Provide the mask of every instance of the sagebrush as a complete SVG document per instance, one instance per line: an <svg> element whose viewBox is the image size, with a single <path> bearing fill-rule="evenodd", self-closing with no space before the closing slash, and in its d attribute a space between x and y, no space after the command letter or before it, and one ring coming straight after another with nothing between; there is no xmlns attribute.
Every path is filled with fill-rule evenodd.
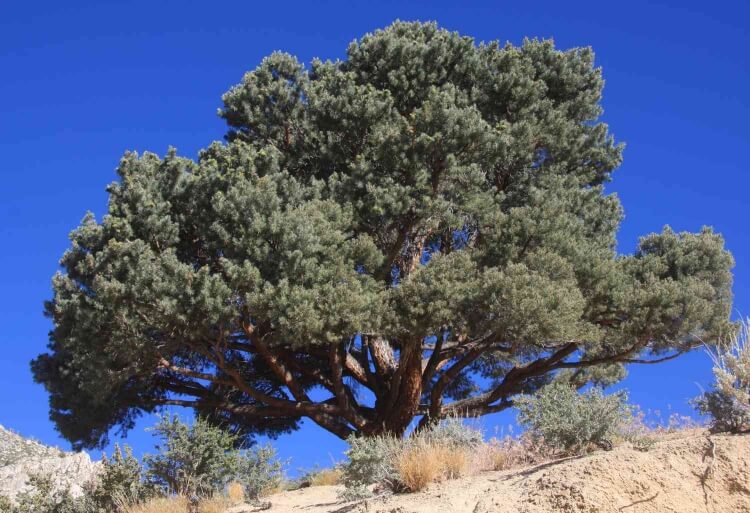
<svg viewBox="0 0 750 513"><path fill-rule="evenodd" d="M624 391L606 396L601 389L594 387L580 394L575 388L564 382L554 382L539 390L536 394L523 397L517 401L519 423L528 428L531 434L543 440L545 444L562 452L581 452L593 445L608 448L632 414L627 404L627 397Z"/></svg>

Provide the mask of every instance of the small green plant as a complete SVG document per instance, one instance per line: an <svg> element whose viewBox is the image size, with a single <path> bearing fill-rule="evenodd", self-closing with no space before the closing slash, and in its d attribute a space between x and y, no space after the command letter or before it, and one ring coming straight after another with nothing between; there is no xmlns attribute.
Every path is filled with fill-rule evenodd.
<svg viewBox="0 0 750 513"><path fill-rule="evenodd" d="M117 510L120 504L133 504L143 502L157 495L155 487L146 482L143 477L143 467L133 455L130 447L125 446L124 451L116 444L112 455L109 459L106 455L102 458L103 467L97 483L89 495L99 510L110 512Z"/></svg>
<svg viewBox="0 0 750 513"><path fill-rule="evenodd" d="M750 317L740 322L738 331L732 336L726 344L719 344L716 349L708 351L714 363L713 372L715 379L712 389L693 400L693 405L699 413L709 416L711 420L711 429L715 432L725 432L738 433L750 429Z"/></svg>
<svg viewBox="0 0 750 513"><path fill-rule="evenodd" d="M280 486L284 478L283 471L284 463L278 459L276 451L271 445L266 444L241 453L238 472L233 479L244 485L245 496L253 500L257 499Z"/></svg>
<svg viewBox="0 0 750 513"><path fill-rule="evenodd" d="M0 496L0 513L12 513L12 504L11 500L7 496L1 495Z"/></svg>
<svg viewBox="0 0 750 513"><path fill-rule="evenodd" d="M624 393L606 395L598 388L592 388L581 394L576 389L565 383L552 383L542 388L534 396L524 396L517 401L519 423L527 427L532 436L543 439L546 444L558 451L569 453L581 453L593 444L605 448L611 448L612 440L620 431L622 427L631 415Z"/></svg>
<svg viewBox="0 0 750 513"><path fill-rule="evenodd" d="M483 443L483 435L480 430L467 425L461 418L449 418L440 422L429 428L415 434L413 438L418 439L426 443L431 444L449 447L464 448L473 448L478 446Z"/></svg>
<svg viewBox="0 0 750 513"><path fill-rule="evenodd" d="M382 484L391 485L397 481L397 473L394 467L394 457L403 448L403 440L389 436L377 436L373 437L351 437L348 441L350 447L345 453L348 459L343 468L343 481L347 490L341 498L350 497L361 498L370 494L368 485L375 484Z"/></svg>
<svg viewBox="0 0 750 513"><path fill-rule="evenodd" d="M87 496L73 497L68 489L55 488L51 475L40 474L29 477L29 488L17 495L15 505L11 505L8 511L14 513L91 513L95 511L94 506Z"/></svg>
<svg viewBox="0 0 750 513"><path fill-rule="evenodd" d="M209 423L206 419L196 418L191 426L184 423L177 417L161 417L160 421L153 429L162 441L158 446L159 454L145 456L146 475L149 482L167 493L175 493L190 497L206 497L225 488L229 482L236 481L243 484L247 498L257 499L266 490L281 481L283 464L276 458L275 450L270 446L263 446L249 450L241 450L236 447L239 440L237 436Z"/></svg>
<svg viewBox="0 0 750 513"><path fill-rule="evenodd" d="M701 414L710 417L710 427L713 432L719 432L740 433L750 428L750 411L741 404L735 395L733 395L721 389L716 389L706 392L692 401L693 406Z"/></svg>

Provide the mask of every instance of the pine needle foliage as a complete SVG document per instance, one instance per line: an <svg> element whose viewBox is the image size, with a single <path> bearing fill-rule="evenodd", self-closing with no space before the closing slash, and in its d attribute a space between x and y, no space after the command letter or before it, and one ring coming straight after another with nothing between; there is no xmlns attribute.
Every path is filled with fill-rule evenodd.
<svg viewBox="0 0 750 513"><path fill-rule="evenodd" d="M694 234L668 229L642 237L633 255L616 254L616 235L623 213L619 199L605 188L622 159L623 148L600 119L604 80L590 48L557 49L551 40L525 40L520 46L475 40L429 23L398 22L353 41L341 61L315 60L307 66L285 52L270 55L225 94L219 115L229 124L225 142L210 143L194 161L170 149L166 155L126 153L118 163L118 180L108 186L109 211L98 221L89 213L72 233L45 310L54 323L48 351L32 362L34 376L50 393L51 416L61 433L78 447L101 445L112 428L129 429L140 413L180 404L250 441L255 434L276 435L296 429L305 417L340 437L403 434L416 417L424 425L454 416L478 416L509 408L517 395L532 392L566 369L579 385L617 381L626 364L672 358L730 330L732 259L719 235L707 227Z"/></svg>

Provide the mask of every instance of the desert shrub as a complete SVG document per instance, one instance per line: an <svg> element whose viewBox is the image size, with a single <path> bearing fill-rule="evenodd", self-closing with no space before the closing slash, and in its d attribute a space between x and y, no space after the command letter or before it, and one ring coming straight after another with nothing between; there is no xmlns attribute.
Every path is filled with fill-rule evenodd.
<svg viewBox="0 0 750 513"><path fill-rule="evenodd" d="M432 481L439 477L454 478L466 473L470 462L470 452L481 444L483 440L481 431L467 426L459 419L448 419L435 425L415 433L404 439L387 436L369 437L354 437L349 440L350 448L346 453L348 460L342 467L342 480L347 489L340 496L347 499L361 498L370 494L368 486L374 484L394 490L416 490L427 486L418 484L429 476ZM418 460L417 456L422 456L424 462L429 462L430 470Z"/></svg>
<svg viewBox="0 0 750 513"><path fill-rule="evenodd" d="M87 496L73 497L68 489L59 489L54 486L52 476L40 474L29 477L30 488L17 495L15 503L9 510L13 513L90 513L94 511L93 505Z"/></svg>
<svg viewBox="0 0 750 513"><path fill-rule="evenodd" d="M720 344L716 349L708 351L714 363L713 372L715 381L710 391L704 393L693 401L693 405L701 414L708 415L711 419L711 427L713 431L738 433L750 428L750 317L741 322L738 330L729 340L727 344Z"/></svg>
<svg viewBox="0 0 750 513"><path fill-rule="evenodd" d="M373 496L373 494L369 487L363 484L354 484L350 485L346 485L344 489L339 492L338 496L339 500L346 502L362 500Z"/></svg>
<svg viewBox="0 0 750 513"><path fill-rule="evenodd" d="M279 488L283 480L283 462L278 459L276 451L271 444L259 446L247 451L243 451L240 455L238 472L233 476L235 480L243 484L246 497L255 500Z"/></svg>
<svg viewBox="0 0 750 513"><path fill-rule="evenodd" d="M11 513L12 511L12 502L9 497L2 495L0 495L0 513Z"/></svg>
<svg viewBox="0 0 750 513"><path fill-rule="evenodd" d="M99 510L110 512L116 511L118 504L132 504L144 502L156 495L156 489L144 480L142 467L138 460L133 456L131 448L127 446L122 450L119 445L115 445L112 457L102 456L102 471L96 484L90 494L90 498Z"/></svg>
<svg viewBox="0 0 750 513"><path fill-rule="evenodd" d="M144 457L148 481L168 492L193 497L206 497L224 489L229 482L236 481L243 485L247 497L256 498L281 480L283 464L276 458L275 450L268 445L246 450L239 450L235 446L239 440L236 436L199 418L189 426L176 417L163 417L153 429L162 441L157 447L160 452L155 455L148 455Z"/></svg>
<svg viewBox="0 0 750 513"><path fill-rule="evenodd" d="M189 497L209 495L215 490L221 490L239 470L239 461L238 454L234 446L236 439L232 434L210 424L201 418L197 418L192 425L185 424L177 416L169 417L164 415L152 430L161 441L157 446L159 453L155 455L146 455L143 459L149 481L169 493L183 494Z"/></svg>
<svg viewBox="0 0 750 513"><path fill-rule="evenodd" d="M624 393L606 395L598 388L592 388L581 394L575 388L563 383L553 383L542 388L534 396L524 396L517 401L519 423L527 427L533 436L541 439L553 449L564 452L581 452L593 444L604 446L609 445L631 415Z"/></svg>
<svg viewBox="0 0 750 513"><path fill-rule="evenodd" d="M372 437L352 437L348 440L349 448L345 453L348 461L343 465L343 481L349 492L341 497L367 496L367 486L375 483L389 485L396 482L397 474L393 464L394 458L401 450L404 442L400 439L388 436L376 436Z"/></svg>
<svg viewBox="0 0 750 513"><path fill-rule="evenodd" d="M715 432L721 432L738 433L750 428L750 411L741 404L735 395L730 394L721 389L715 389L704 393L700 396L691 402L698 412L709 417L711 430Z"/></svg>
<svg viewBox="0 0 750 513"><path fill-rule="evenodd" d="M414 438L429 444L451 447L472 448L477 447L484 442L482 431L467 425L460 418L448 418L438 423L431 427L414 434Z"/></svg>

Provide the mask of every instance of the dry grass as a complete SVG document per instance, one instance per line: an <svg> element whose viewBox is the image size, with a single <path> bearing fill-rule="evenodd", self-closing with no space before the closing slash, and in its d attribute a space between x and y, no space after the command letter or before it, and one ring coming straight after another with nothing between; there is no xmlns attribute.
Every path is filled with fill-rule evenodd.
<svg viewBox="0 0 750 513"><path fill-rule="evenodd" d="M227 496L230 502L234 504L239 504L244 502L245 498L244 487L239 483L235 481L229 483L227 487Z"/></svg>
<svg viewBox="0 0 750 513"><path fill-rule="evenodd" d="M467 474L470 466L471 458L470 452L463 448L443 447L432 447L438 453L439 467L443 476L447 479L455 479Z"/></svg>
<svg viewBox="0 0 750 513"><path fill-rule="evenodd" d="M232 505L229 499L219 496L202 499L197 506L197 513L223 513Z"/></svg>
<svg viewBox="0 0 750 513"><path fill-rule="evenodd" d="M340 484L342 482L343 472L337 468L331 468L327 469L324 469L314 473L310 478L309 486L331 486Z"/></svg>
<svg viewBox="0 0 750 513"><path fill-rule="evenodd" d="M190 502L185 496L179 495L174 496L154 498L145 502L127 505L117 509L125 513L224 513L230 508L232 504L230 500L224 497L218 496L208 497L200 500L195 508L191 508Z"/></svg>
<svg viewBox="0 0 750 513"><path fill-rule="evenodd" d="M395 465L401 484L410 491L420 491L441 476L441 451L434 446L424 445L407 449L396 457Z"/></svg>
<svg viewBox="0 0 750 513"><path fill-rule="evenodd" d="M129 505L123 508L124 513L190 513L190 505L188 499L183 496L172 496L152 499L146 502Z"/></svg>
<svg viewBox="0 0 750 513"><path fill-rule="evenodd" d="M553 456L550 449L540 440L535 440L527 436L516 438L508 436L501 439L493 438L478 448L475 457L474 463L479 470L485 470L498 471L541 463L550 460Z"/></svg>
<svg viewBox="0 0 750 513"><path fill-rule="evenodd" d="M405 450L396 456L395 465L400 483L407 489L411 491L418 491L423 489L431 483L443 479L455 479L468 474L472 461L472 455L467 449L434 444L419 444Z"/></svg>

